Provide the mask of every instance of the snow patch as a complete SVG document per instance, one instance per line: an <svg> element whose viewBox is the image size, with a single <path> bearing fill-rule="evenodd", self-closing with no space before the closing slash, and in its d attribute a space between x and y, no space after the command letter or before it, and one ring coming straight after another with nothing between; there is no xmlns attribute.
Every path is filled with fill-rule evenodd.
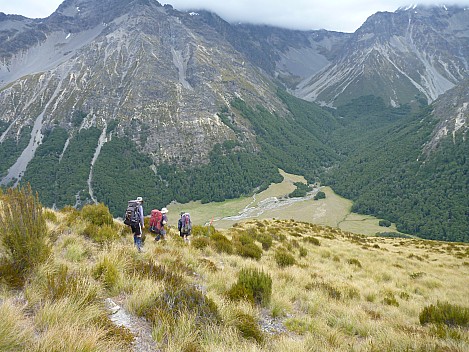
<svg viewBox="0 0 469 352"><path fill-rule="evenodd" d="M68 33L68 34L65 39L68 39L71 35L71 33Z"/></svg>
<svg viewBox="0 0 469 352"><path fill-rule="evenodd" d="M200 14L196 12L190 12L189 15L192 16L197 16Z"/></svg>

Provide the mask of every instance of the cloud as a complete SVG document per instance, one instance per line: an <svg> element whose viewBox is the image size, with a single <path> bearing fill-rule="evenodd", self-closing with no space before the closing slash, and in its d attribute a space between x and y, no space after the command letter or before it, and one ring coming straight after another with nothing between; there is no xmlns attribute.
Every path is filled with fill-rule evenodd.
<svg viewBox="0 0 469 352"><path fill-rule="evenodd" d="M60 0L43 0L39 1L35 0L0 0L0 11L9 14L16 14L31 18L43 18L48 16L56 10L62 1Z"/></svg>
<svg viewBox="0 0 469 352"><path fill-rule="evenodd" d="M229 22L245 22L259 24L265 24L295 29L307 30L312 29L324 29L345 32L353 32L363 24L368 17L379 11L388 11L392 12L408 4L402 0L292 0L288 1L282 0L169 0L160 0L161 5L167 3L180 10L197 9L205 9L216 13ZM0 0L0 12L14 13L33 18L43 18L49 16L60 4L63 0ZM469 0L452 0L444 3L448 5L458 4L469 7ZM423 4L436 5L443 3L435 0L422 0L417 3Z"/></svg>
<svg viewBox="0 0 469 352"><path fill-rule="evenodd" d="M316 0L292 0L288 1L280 0L227 0L223 1L215 0L166 0L174 7L179 10L200 8L213 11L229 22L246 22L260 24L266 24L302 30L317 29L324 29L345 32L353 32L363 24L368 17L379 11L386 11L395 12L398 8L407 5L400 0L336 0L332 1ZM469 0L453 1L447 4L457 4L469 6ZM425 0L418 3L425 4L438 5L439 2Z"/></svg>

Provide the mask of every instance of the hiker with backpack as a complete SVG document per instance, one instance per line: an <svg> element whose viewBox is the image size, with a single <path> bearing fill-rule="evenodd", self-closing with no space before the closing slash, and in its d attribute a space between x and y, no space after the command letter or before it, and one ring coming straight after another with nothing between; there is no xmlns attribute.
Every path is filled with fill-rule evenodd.
<svg viewBox="0 0 469 352"><path fill-rule="evenodd" d="M183 238L185 242L189 242L189 237L191 233L192 227L191 221L190 214L185 212L181 212L180 214L180 218L178 221L178 229L180 233L180 237L182 237Z"/></svg>
<svg viewBox="0 0 469 352"><path fill-rule="evenodd" d="M138 196L136 200L132 200L128 202L128 206L126 212L124 216L124 224L130 226L134 237L134 243L140 253L141 252L142 244L142 231L144 227L143 198Z"/></svg>
<svg viewBox="0 0 469 352"><path fill-rule="evenodd" d="M157 209L153 209L151 212L150 220L149 224L151 233L155 234L155 241L159 241L161 239L165 239L166 234L165 225L167 224L168 220L167 216L168 210L165 206L161 210L161 211Z"/></svg>

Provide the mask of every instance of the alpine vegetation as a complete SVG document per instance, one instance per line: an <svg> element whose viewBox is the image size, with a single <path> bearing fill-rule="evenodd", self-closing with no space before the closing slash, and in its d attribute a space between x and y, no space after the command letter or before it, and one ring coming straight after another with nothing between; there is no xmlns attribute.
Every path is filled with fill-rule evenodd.
<svg viewBox="0 0 469 352"><path fill-rule="evenodd" d="M54 350L107 351L379 351L467 351L469 347L467 279L469 272L469 245L461 243L451 243L405 238L365 237L334 228L287 220L253 220L239 223L226 231L194 223L190 241L184 241L176 227L167 225L166 237L158 241L149 241L151 234L146 226L143 232L147 237L140 252L133 244L132 233L121 221L110 217L107 208L101 204L79 210L68 208L58 211L43 209L28 186L2 194L2 224L0 253L2 275L0 279L0 350L5 351L24 351L42 352ZM85 230L95 225L98 237ZM251 251L255 247L255 255L245 255Z"/></svg>

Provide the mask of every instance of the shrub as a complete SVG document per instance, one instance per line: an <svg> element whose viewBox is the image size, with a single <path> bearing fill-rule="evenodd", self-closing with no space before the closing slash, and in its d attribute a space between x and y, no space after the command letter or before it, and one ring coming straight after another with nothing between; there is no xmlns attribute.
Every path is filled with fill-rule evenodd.
<svg viewBox="0 0 469 352"><path fill-rule="evenodd" d="M40 202L37 195L34 195L29 184L25 187L21 187L14 189L8 189L6 194L3 194L0 204L0 236L5 251L5 255L2 261L0 272L12 274L5 277L10 283L21 286L24 282L23 280L29 272L42 263L46 261L51 252L51 248L47 240L48 236L47 227Z"/></svg>
<svg viewBox="0 0 469 352"><path fill-rule="evenodd" d="M317 238L313 237L306 237L305 236L304 241L314 245L316 246L320 246L320 242Z"/></svg>
<svg viewBox="0 0 469 352"><path fill-rule="evenodd" d="M399 307L399 303L398 302L394 296L393 294L387 294L385 298L384 296L383 302L382 300L383 304L384 304L392 306Z"/></svg>
<svg viewBox="0 0 469 352"><path fill-rule="evenodd" d="M233 237L233 242L239 243L243 245L247 244L255 242L254 241L254 240L253 236L252 236L246 232L238 232L240 233L236 233Z"/></svg>
<svg viewBox="0 0 469 352"><path fill-rule="evenodd" d="M50 210L44 210L43 213L44 219L50 221L57 224L58 220L56 213Z"/></svg>
<svg viewBox="0 0 469 352"><path fill-rule="evenodd" d="M270 302L272 291L272 280L270 276L262 271L255 269L242 269L238 275L238 280L237 284L241 285L247 289L251 291L254 298L255 303L265 306L269 304Z"/></svg>
<svg viewBox="0 0 469 352"><path fill-rule="evenodd" d="M349 259L347 261L348 264L354 265L360 268L362 268L361 262L357 259L353 258Z"/></svg>
<svg viewBox="0 0 469 352"><path fill-rule="evenodd" d="M413 272L410 274L409 275L411 279L416 279L420 278L426 274L423 272Z"/></svg>
<svg viewBox="0 0 469 352"><path fill-rule="evenodd" d="M273 243L273 240L271 236L265 233L260 233L256 236L256 240L261 243L262 247L262 249L266 251L270 249Z"/></svg>
<svg viewBox="0 0 469 352"><path fill-rule="evenodd" d="M209 323L219 323L221 319L218 309L213 300L191 286L187 285L176 289L173 287L166 287L163 292L150 302L148 306L142 306L137 313L154 323L159 323L159 318L162 312L166 315L174 322L178 320L181 316L187 312L192 312L195 316L196 324L200 326Z"/></svg>
<svg viewBox="0 0 469 352"><path fill-rule="evenodd" d="M388 220L380 220L379 222L379 226L384 227L389 227L393 224Z"/></svg>
<svg viewBox="0 0 469 352"><path fill-rule="evenodd" d="M202 236L207 236L207 237L216 232L217 232L215 228L211 225L209 226L193 225L191 234L192 234L193 237Z"/></svg>
<svg viewBox="0 0 469 352"><path fill-rule="evenodd" d="M285 267L293 265L297 262L296 261L293 255L289 253L284 249L280 249L275 252L275 253L274 257L276 262L279 267Z"/></svg>
<svg viewBox="0 0 469 352"><path fill-rule="evenodd" d="M252 339L258 343L262 343L264 339L263 334L258 325L254 317L250 315L241 312L237 312L235 316L235 326L240 332L244 339Z"/></svg>
<svg viewBox="0 0 469 352"><path fill-rule="evenodd" d="M439 302L435 305L431 305L424 308L419 315L419 319L421 326L430 323L439 324L443 324L448 326L452 326L469 327L469 308L459 306L448 303L443 303Z"/></svg>
<svg viewBox="0 0 469 352"><path fill-rule="evenodd" d="M86 220L93 224L98 226L107 225L113 225L113 217L109 211L109 209L102 203L98 204L89 204L84 206L81 211L81 217Z"/></svg>
<svg viewBox="0 0 469 352"><path fill-rule="evenodd" d="M217 272L218 270L218 269L215 263L214 263L208 259L204 258L200 258L199 261L202 265L206 266L209 271L212 272Z"/></svg>
<svg viewBox="0 0 469 352"><path fill-rule="evenodd" d="M76 209L70 206L67 206L62 209L61 210L62 213L66 214L65 220L65 224L68 226L70 226L75 223L80 216L80 212Z"/></svg>
<svg viewBox="0 0 469 352"><path fill-rule="evenodd" d="M380 237L393 238L409 238L409 236L407 235L396 232L379 232L381 233L376 233L376 236Z"/></svg>
<svg viewBox="0 0 469 352"><path fill-rule="evenodd" d="M119 237L118 233L113 226L108 225L104 225L100 227L92 223L91 223L86 226L87 227L83 230L82 235L89 238L95 242L102 244L113 240Z"/></svg>
<svg viewBox="0 0 469 352"><path fill-rule="evenodd" d="M219 253L223 252L228 254L232 254L233 252L233 247L231 241L226 237L220 233L216 232L218 233L215 233L210 236L211 242L211 244L215 251Z"/></svg>
<svg viewBox="0 0 469 352"><path fill-rule="evenodd" d="M119 238L119 235L113 226L107 225L105 225L100 227L97 233L96 237L92 238L95 242L102 244L106 242L109 242ZM142 240L143 242L143 237Z"/></svg>
<svg viewBox="0 0 469 352"><path fill-rule="evenodd" d="M251 243L243 244L237 243L236 248L236 250L237 254L243 257L250 258L258 260L261 258L262 254L262 249L259 248L255 243Z"/></svg>
<svg viewBox="0 0 469 352"><path fill-rule="evenodd" d="M97 238L98 236L99 227L98 226L91 223L85 227L81 233L81 235L86 237L90 239Z"/></svg>
<svg viewBox="0 0 469 352"><path fill-rule="evenodd" d="M235 301L245 300L249 302L254 304L255 303L253 294L252 290L249 289L239 283L235 283L226 293L226 295L230 300Z"/></svg>
<svg viewBox="0 0 469 352"><path fill-rule="evenodd" d="M209 238L203 237L194 237L191 242L191 244L194 248L201 249L205 248L210 245L210 241Z"/></svg>

